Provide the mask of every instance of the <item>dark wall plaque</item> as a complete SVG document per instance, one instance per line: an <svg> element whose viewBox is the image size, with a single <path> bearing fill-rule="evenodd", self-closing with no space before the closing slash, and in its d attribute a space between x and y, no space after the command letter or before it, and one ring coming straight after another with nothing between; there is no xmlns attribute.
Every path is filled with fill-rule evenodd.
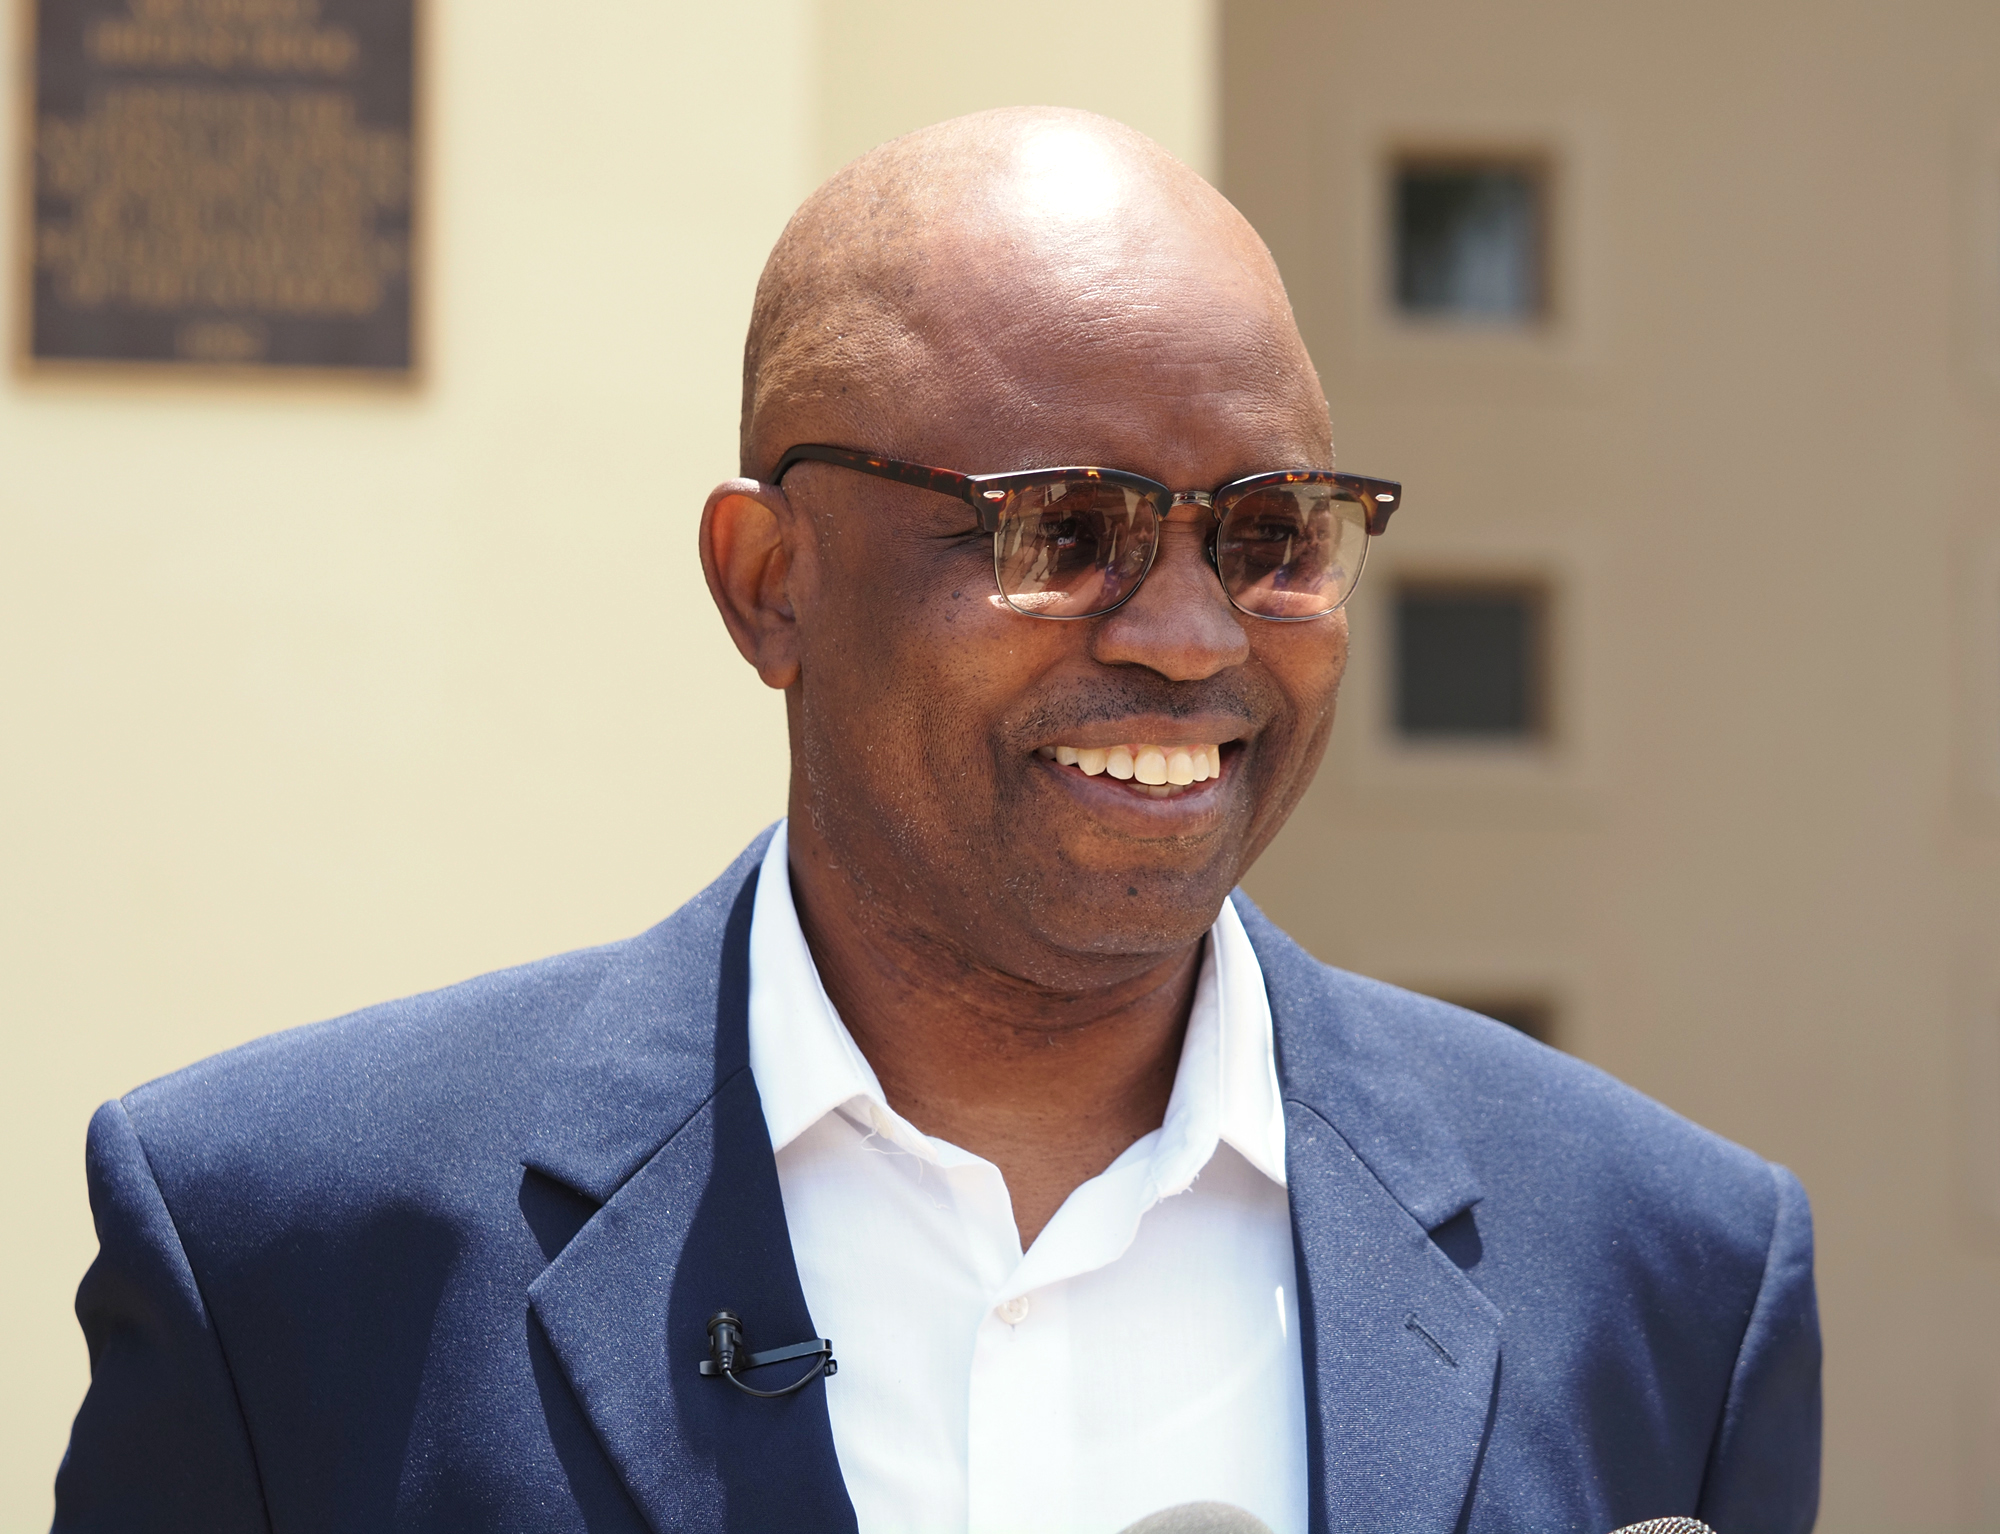
<svg viewBox="0 0 2000 1534"><path fill-rule="evenodd" d="M32 0L36 28L28 355L36 361L106 361L406 372L411 367L415 0Z"/></svg>

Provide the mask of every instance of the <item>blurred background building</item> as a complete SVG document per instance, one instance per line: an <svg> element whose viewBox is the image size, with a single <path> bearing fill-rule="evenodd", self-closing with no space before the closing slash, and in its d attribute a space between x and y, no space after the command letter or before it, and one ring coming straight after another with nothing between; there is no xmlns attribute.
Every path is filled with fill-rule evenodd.
<svg viewBox="0 0 2000 1534"><path fill-rule="evenodd" d="M1700 0L1654 9L1553 0L1017 0L1005 6L849 0L547 7L431 0L418 13L410 190L378 270L411 278L410 368L349 377L277 366L283 326L184 331L175 361L144 368L32 361L27 290L49 160L24 28L7 32L11 374L0 387L0 1230L0 1529L46 1528L51 1477L88 1370L69 1299L95 1248L82 1190L82 1130L98 1100L254 1035L649 925L697 888L784 803L783 716L725 642L692 556L701 498L733 469L739 348L757 268L790 209L822 175L889 135L976 107L1045 100L1120 116L1218 180L1273 246L1331 399L1343 466L1404 478L1409 499L1354 602L1355 658L1327 770L1251 891L1324 958L1499 1014L1800 1172L1816 1202L1828 1361L1827 1531L2000 1531L2000 433L2000 12L1987 1ZM194 0L129 0L135 26Z"/></svg>

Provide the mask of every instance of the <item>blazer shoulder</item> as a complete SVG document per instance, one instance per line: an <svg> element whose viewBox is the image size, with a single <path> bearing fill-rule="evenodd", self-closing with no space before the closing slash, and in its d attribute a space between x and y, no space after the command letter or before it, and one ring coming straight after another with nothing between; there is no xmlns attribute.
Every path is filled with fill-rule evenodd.
<svg viewBox="0 0 2000 1534"><path fill-rule="evenodd" d="M1315 960L1246 902L1244 917L1258 950L1272 1002L1288 1096L1324 1106L1338 1128L1344 1116L1364 1141L1423 1140L1430 1160L1459 1157L1479 1198L1500 1205L1538 1203L1606 1217L1649 1213L1660 1225L1728 1246L1761 1264L1779 1214L1782 1170L1587 1063L1489 1018Z"/></svg>
<svg viewBox="0 0 2000 1534"><path fill-rule="evenodd" d="M352 1169L451 1165L486 1148L533 1162L540 1147L558 1164L577 1163L568 1181L617 1181L635 1156L657 1144L702 1103L734 1063L718 1045L725 949L735 928L747 939L748 910L765 833L714 883L662 923L631 939L556 956L253 1041L146 1084L122 1100L138 1137L163 1173L269 1181L310 1177L332 1159ZM359 1143L374 1147L372 1158L343 1153Z"/></svg>
<svg viewBox="0 0 2000 1534"><path fill-rule="evenodd" d="M492 1046L524 1041L585 1009L630 940L558 955L368 1007L333 1019L280 1030L205 1058L132 1090L122 1099L127 1110L157 1123L186 1112L207 1115L354 1080L373 1080L403 1091L451 1075ZM480 1068L489 1073L493 1062L488 1054Z"/></svg>

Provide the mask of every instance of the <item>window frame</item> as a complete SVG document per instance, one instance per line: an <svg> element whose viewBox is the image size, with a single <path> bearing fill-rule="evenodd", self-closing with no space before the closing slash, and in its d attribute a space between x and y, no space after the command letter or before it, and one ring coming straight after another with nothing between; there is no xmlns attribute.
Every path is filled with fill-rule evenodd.
<svg viewBox="0 0 2000 1534"><path fill-rule="evenodd" d="M1555 204L1557 181L1555 156L1546 148L1474 146L1456 148L1391 145L1385 153L1383 167L1384 197L1379 266L1384 286L1382 300L1386 310L1401 325L1424 329L1535 333L1549 328L1557 321L1556 238ZM1412 173L1454 174L1518 173L1532 192L1530 265L1532 293L1530 307L1518 313L1416 308L1402 301L1404 180Z"/></svg>

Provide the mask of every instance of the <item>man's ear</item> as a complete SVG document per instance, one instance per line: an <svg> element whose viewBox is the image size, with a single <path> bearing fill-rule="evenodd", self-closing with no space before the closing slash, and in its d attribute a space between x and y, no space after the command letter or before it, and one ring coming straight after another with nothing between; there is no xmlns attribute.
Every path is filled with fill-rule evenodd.
<svg viewBox="0 0 2000 1534"><path fill-rule="evenodd" d="M796 614L786 584L792 572L792 553L785 535L791 519L789 506L779 488L746 479L733 479L718 486L708 498L699 527L700 556L709 590L737 647L768 687L784 691L798 679L800 667Z"/></svg>

